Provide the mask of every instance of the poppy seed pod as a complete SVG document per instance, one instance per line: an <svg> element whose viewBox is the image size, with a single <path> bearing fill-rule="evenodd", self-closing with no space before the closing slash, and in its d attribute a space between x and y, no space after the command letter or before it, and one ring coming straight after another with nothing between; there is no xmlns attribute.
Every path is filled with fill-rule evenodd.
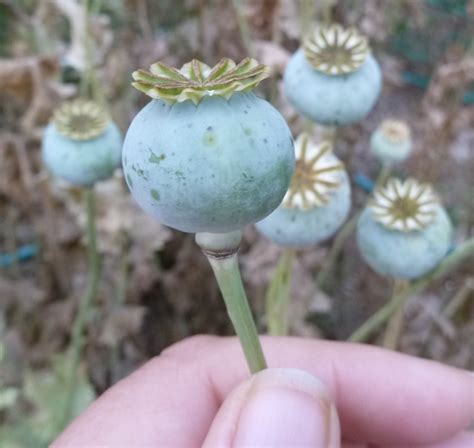
<svg viewBox="0 0 474 448"><path fill-rule="evenodd" d="M452 237L452 225L446 212L440 204L429 185L419 184L415 179L409 179L403 182L397 179L391 178L385 187L379 187L374 193L373 198L360 216L357 229L357 240L359 249L366 262L377 272L382 275L397 279L412 279L420 277L434 268L446 254L450 246Z"/></svg>
<svg viewBox="0 0 474 448"><path fill-rule="evenodd" d="M251 91L268 73L267 68L248 58L237 65L229 59L223 59L213 69L195 59L178 70L158 62L151 66L151 72L140 70L134 73L135 87L153 98L134 118L126 135L123 151L123 166L128 185L135 199L145 211L153 215L166 225L182 231L195 233L202 232L221 233L233 231L261 219L275 209L281 201L289 184L294 168L293 142L286 122L276 109Z"/></svg>
<svg viewBox="0 0 474 448"><path fill-rule="evenodd" d="M383 164L388 165L401 162L407 159L411 152L412 148L411 130L405 122L398 120L389 119L383 121L373 133L371 137L370 144L371 153Z"/></svg>
<svg viewBox="0 0 474 448"><path fill-rule="evenodd" d="M323 26L317 29L305 39L303 46L291 57L284 74L284 83L286 94L291 104L301 113L309 119L320 124L335 126L350 124L361 120L371 111L380 93L382 81L381 71L377 62L370 53L367 39L354 29L344 29L340 25L334 24L328 27Z"/></svg>
<svg viewBox="0 0 474 448"><path fill-rule="evenodd" d="M101 106L92 101L85 101L80 99L65 103L55 112L52 120L45 130L42 145L42 154L44 164L52 174L67 181L76 186L92 186L95 182L109 178L120 165L121 160L122 140L121 134L118 128L109 118Z"/></svg>
<svg viewBox="0 0 474 448"><path fill-rule="evenodd" d="M281 245L296 247L303 247L315 244L328 238L335 233L347 217L350 210L351 202L350 182L343 165L332 152L332 143L328 141L323 141L318 144L311 140L308 134L302 133L295 142L296 166L292 181L282 203L276 210L263 220L256 224L257 229L269 239Z"/></svg>

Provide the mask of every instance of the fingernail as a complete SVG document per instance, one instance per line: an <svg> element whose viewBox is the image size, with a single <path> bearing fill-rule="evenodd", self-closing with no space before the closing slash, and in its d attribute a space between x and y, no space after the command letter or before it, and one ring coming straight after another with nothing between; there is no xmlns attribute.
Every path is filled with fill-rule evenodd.
<svg viewBox="0 0 474 448"><path fill-rule="evenodd" d="M292 369L268 369L255 375L238 420L233 442L233 446L259 446L286 447L290 446L307 447L339 447L340 434L338 417L334 406L324 385L312 375L303 371Z"/></svg>

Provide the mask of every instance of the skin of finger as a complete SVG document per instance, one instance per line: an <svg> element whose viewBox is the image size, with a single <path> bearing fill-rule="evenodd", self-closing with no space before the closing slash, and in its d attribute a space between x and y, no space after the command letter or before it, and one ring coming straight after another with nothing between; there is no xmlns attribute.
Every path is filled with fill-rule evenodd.
<svg viewBox="0 0 474 448"><path fill-rule="evenodd" d="M415 358L371 346L294 338L263 338L264 348L270 367L292 367L307 371L322 380L333 394L341 421L342 433L347 439L378 444L428 444L443 440L466 428L474 418L474 381L466 372L434 362ZM228 368L240 349L229 339L222 339L222 355L217 363L215 350L206 360L215 368L208 367L220 396L225 396L227 392L243 374L236 366L225 376L219 366Z"/></svg>
<svg viewBox="0 0 474 448"><path fill-rule="evenodd" d="M455 436L441 442L436 443L427 445L414 445L410 446L400 445L386 445L384 446L371 444L370 446L365 443L361 443L343 442L341 448L469 448L474 447L474 432L467 431L463 431Z"/></svg>
<svg viewBox="0 0 474 448"><path fill-rule="evenodd" d="M462 371L371 347L360 345L289 338L261 338L271 367L292 367L305 370L322 379L336 400L341 421L343 435L350 440L368 441L380 444L426 444L445 439L467 426L473 417L472 401L473 379ZM115 441L137 445L158 444L197 446L202 443L220 404L231 391L249 376L237 339L200 336L188 339L172 347L111 389L98 400L64 432L53 446L92 445L113 445Z"/></svg>
<svg viewBox="0 0 474 448"><path fill-rule="evenodd" d="M324 418L327 422L327 447L340 447L340 427L336 410L327 388L313 377L303 372L297 372L293 369L267 369L253 376L236 387L226 398L213 421L203 446L205 448L210 448L224 446L235 446L234 439L242 411L255 395L269 387L274 387L294 393L306 395L310 401L314 399L321 403L321 409L328 413ZM294 434L293 444L297 442L298 434Z"/></svg>
<svg viewBox="0 0 474 448"><path fill-rule="evenodd" d="M470 431L464 431L449 439L439 443L436 443L429 448L465 448L474 447L474 432Z"/></svg>
<svg viewBox="0 0 474 448"><path fill-rule="evenodd" d="M204 366L193 356L175 356L173 349L153 359L129 376L119 382L107 391L81 415L53 442L52 447L104 447L133 446L200 447L210 425L220 405L220 400L214 391L207 372L203 370ZM200 344L199 338L191 338L188 349Z"/></svg>

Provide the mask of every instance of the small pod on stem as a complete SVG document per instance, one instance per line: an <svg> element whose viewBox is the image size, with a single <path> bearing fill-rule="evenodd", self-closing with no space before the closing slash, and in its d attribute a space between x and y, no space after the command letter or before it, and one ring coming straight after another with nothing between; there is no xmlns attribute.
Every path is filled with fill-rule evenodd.
<svg viewBox="0 0 474 448"><path fill-rule="evenodd" d="M370 51L367 38L353 28L344 29L340 24L333 24L328 26L320 26L304 40L303 45L291 58L284 73L284 85L286 94L291 104L303 115L310 120L327 126L339 126L354 123L363 119L372 109L380 93L382 82L382 77L380 67Z"/></svg>
<svg viewBox="0 0 474 448"><path fill-rule="evenodd" d="M90 100L77 99L63 104L55 112L52 120L45 130L42 147L43 163L53 175L79 187L91 187L98 181L111 177L116 169L120 166L122 149L122 137L118 128L105 111L98 103Z"/></svg>
<svg viewBox="0 0 474 448"><path fill-rule="evenodd" d="M403 120L388 119L383 121L371 135L370 146L371 152L378 160L384 166L405 161L410 155L412 148L412 141L410 128Z"/></svg>
<svg viewBox="0 0 474 448"><path fill-rule="evenodd" d="M370 152L377 158L381 166L374 184L369 178L368 186L371 191L379 186L383 186L390 176L393 164L407 159L411 152L412 146L411 131L407 124L401 120L387 119L382 122L372 134L370 144ZM318 275L316 280L319 286L323 287L348 237L355 231L362 210L355 213L345 224L335 239L323 266Z"/></svg>
<svg viewBox="0 0 474 448"><path fill-rule="evenodd" d="M290 185L280 206L268 216L256 224L257 229L269 239L278 244L298 248L302 248L314 245L332 236L347 218L351 205L351 192L349 179L343 164L333 153L333 145L327 139L316 144L307 133L302 133L295 142L296 168Z"/></svg>
<svg viewBox="0 0 474 448"><path fill-rule="evenodd" d="M418 183L415 179L400 180L395 178L390 178L386 185L378 188L374 191L373 197L359 218L357 229L357 240L359 249L366 262L377 272L381 275L393 278L410 280L421 276L435 267L446 254L451 244L452 236L452 225L446 212L439 202L430 185Z"/></svg>
<svg viewBox="0 0 474 448"><path fill-rule="evenodd" d="M151 66L150 71L140 70L133 73L135 87L153 99L133 120L127 133L123 151L123 166L126 179L133 196L142 208L168 226L185 232L196 233L196 239L208 258L215 273L236 331L240 338L252 372L266 367L256 331L241 282L237 262L237 255L242 227L265 217L279 205L288 187L294 168L293 142L290 131L283 117L268 103L251 92L268 74L268 68L249 58L245 59L238 65L226 57L212 68L197 60L187 63L179 70L158 62Z"/></svg>
<svg viewBox="0 0 474 448"><path fill-rule="evenodd" d="M333 146L327 139L316 144L307 133L303 133L295 141L296 167L290 186L280 206L266 218L256 224L257 229L270 240L285 247L281 258L267 292L266 301L268 329L271 334L278 335L286 334L288 330L289 298L290 283L295 249L309 247L318 243L332 236L347 218L351 205L351 196L350 183L343 164L332 152Z"/></svg>
<svg viewBox="0 0 474 448"><path fill-rule="evenodd" d="M394 279L394 284L391 305L394 313L389 323L385 336L384 345L389 348L396 348L398 338L401 328L404 302L407 298L403 291L409 287L409 281L421 277L434 269L446 255L450 247L452 238L452 225L446 212L439 202L430 185L418 183L414 178L403 181L391 177L385 186L379 186L374 192L373 197L359 219L357 229L357 240L359 249L366 262L379 274Z"/></svg>
<svg viewBox="0 0 474 448"><path fill-rule="evenodd" d="M86 288L80 300L78 310L72 327L70 371L65 399L65 408L59 425L61 429L70 419L74 410L76 386L76 377L85 340L84 333L89 310L98 290L101 267L101 262L97 247L96 225L95 221L96 211L94 188L96 182L110 178L121 163L122 137L118 128L105 111L97 102L91 100L77 99L65 103L54 113L52 121L47 127L43 136L42 149L43 163L53 175L83 189L87 220L86 231L88 255L88 275Z"/></svg>

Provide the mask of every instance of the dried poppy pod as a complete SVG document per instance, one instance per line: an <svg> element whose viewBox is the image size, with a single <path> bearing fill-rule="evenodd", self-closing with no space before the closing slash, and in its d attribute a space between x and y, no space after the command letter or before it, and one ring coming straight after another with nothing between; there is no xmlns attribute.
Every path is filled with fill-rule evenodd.
<svg viewBox="0 0 474 448"><path fill-rule="evenodd" d="M52 174L77 186L92 186L95 182L109 178L121 164L122 139L120 131L100 105L94 102L80 99L64 103L54 114L53 119L44 132L42 147L43 162Z"/></svg>
<svg viewBox="0 0 474 448"><path fill-rule="evenodd" d="M333 147L331 141L313 142L308 134L302 133L295 142L296 162L296 168L289 188L280 206L265 219L256 224L257 229L269 239L281 245L295 247L303 247L315 244L332 236L346 219L350 210L351 202L350 182L343 165L332 152Z"/></svg>
<svg viewBox="0 0 474 448"><path fill-rule="evenodd" d="M419 277L433 269L446 254L451 244L452 236L452 227L449 217L433 192L431 186L418 183L415 179L399 180L391 177L385 187L379 187L374 193L373 198L360 217L357 229L357 240L359 249L366 262L379 274L398 279L411 279Z"/></svg>
<svg viewBox="0 0 474 448"><path fill-rule="evenodd" d="M373 133L370 142L370 149L372 154L384 165L389 165L402 162L407 159L411 152L412 148L412 141L410 128L404 121L392 119L388 119L383 121Z"/></svg>
<svg viewBox="0 0 474 448"><path fill-rule="evenodd" d="M133 74L135 87L154 99L139 112L132 122L126 136L123 151L123 168L132 195L142 208L165 224L178 230L195 233L202 232L218 233L231 232L261 219L275 209L281 201L290 182L294 167L293 143L290 131L284 119L274 107L251 91L268 73L267 68L248 58L237 65L229 59L222 59L213 69L195 59L178 70L160 63L152 64L150 72L139 70Z"/></svg>
<svg viewBox="0 0 474 448"><path fill-rule="evenodd" d="M286 94L290 102L296 109L310 120L325 125L338 126L353 123L361 120L368 114L373 107L380 93L382 81L381 71L377 62L371 54L366 37L353 28L346 29L337 24L333 24L329 26L322 26L318 28L304 40L303 45L293 56L289 62L284 75L284 82Z"/></svg>

